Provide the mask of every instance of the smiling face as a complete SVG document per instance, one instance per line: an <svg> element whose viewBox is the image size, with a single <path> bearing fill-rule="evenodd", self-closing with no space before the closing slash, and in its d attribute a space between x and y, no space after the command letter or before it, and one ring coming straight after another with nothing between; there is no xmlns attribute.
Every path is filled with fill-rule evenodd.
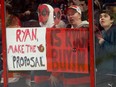
<svg viewBox="0 0 116 87"><path fill-rule="evenodd" d="M114 20L112 19L111 18L109 14L105 13L101 13L100 15L100 19L99 20L100 24L104 29L109 28L112 24Z"/></svg>
<svg viewBox="0 0 116 87"><path fill-rule="evenodd" d="M79 13L74 9L70 8L71 9L68 9L67 13L67 17L70 24L75 25L77 24L80 19L81 21L81 14Z"/></svg>

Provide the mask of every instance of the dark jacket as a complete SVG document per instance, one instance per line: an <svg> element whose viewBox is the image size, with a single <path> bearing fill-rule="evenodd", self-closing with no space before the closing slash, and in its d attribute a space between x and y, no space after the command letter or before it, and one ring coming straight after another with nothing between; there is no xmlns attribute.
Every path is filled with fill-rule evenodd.
<svg viewBox="0 0 116 87"><path fill-rule="evenodd" d="M96 63L98 71L98 73L103 74L107 74L111 73L112 74L116 74L116 26L112 26L111 28L110 26L110 29L106 31L104 30L102 31L102 35L105 41L104 40L103 44L97 46L96 49Z"/></svg>

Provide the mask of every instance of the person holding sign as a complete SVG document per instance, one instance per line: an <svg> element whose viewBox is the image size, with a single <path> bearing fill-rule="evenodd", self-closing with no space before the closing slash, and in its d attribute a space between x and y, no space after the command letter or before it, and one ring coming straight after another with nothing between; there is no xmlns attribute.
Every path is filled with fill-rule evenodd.
<svg viewBox="0 0 116 87"><path fill-rule="evenodd" d="M99 19L99 22L101 26L104 29L101 31L101 35L97 35L98 44L99 48L99 50L95 50L99 52L99 53L96 54L96 65L97 69L96 76L97 86L95 87L108 87L106 86L116 87L116 26L114 25L114 21L115 19L113 13L109 10L105 10L101 11Z"/></svg>
<svg viewBox="0 0 116 87"><path fill-rule="evenodd" d="M73 30L71 31L76 30L83 29L81 30L85 29L88 29L89 25L89 23L85 20L86 21L82 21L82 12L79 6L75 5L71 5L73 6L69 6L67 10L67 16L69 24L68 23L67 28L71 28ZM85 73L83 71L81 72L80 71L73 73L74 72L70 73L71 72L64 73L64 80L65 78L64 83L65 87L90 87L90 84L89 80L90 82L89 72ZM78 55L78 52L75 52L78 50L78 47L74 47L73 49L73 53L72 54ZM82 57L80 55L79 60L75 60L79 63L79 61L84 62L85 60L80 59L84 57ZM83 36L83 32L79 31L75 31L75 32L79 33L78 32L82 33ZM83 56L84 54L88 59L88 56L89 54L86 55L84 52ZM73 44L77 45L75 44L79 43L81 42L76 41L78 43L75 43L75 41L74 42ZM86 36L85 34L84 37L82 36L83 38L88 37L88 35ZM86 48L87 50L88 53L88 44ZM78 67L82 64L80 62L80 65L78 63ZM79 48L83 48L84 47L79 47ZM82 40L81 36L80 39ZM76 40L79 38L75 37L77 38Z"/></svg>
<svg viewBox="0 0 116 87"><path fill-rule="evenodd" d="M58 84L62 81L59 81L59 78L56 77L60 77L60 74L58 73L49 72L46 70L42 70L40 71L33 72L35 73L34 79L35 83L34 87L39 87L37 86L42 87L62 87L62 84ZM51 28L55 27L54 18L53 14L54 16L54 10L52 6L48 4L43 4L38 7L39 15L38 14L39 18L38 16L39 23L41 27Z"/></svg>
<svg viewBox="0 0 116 87"><path fill-rule="evenodd" d="M27 74L23 76L22 77L22 72L12 71L9 70L8 75L8 82L9 84L10 82L9 87L15 87L17 84L17 87L22 87L20 86L24 87L28 87L29 86L26 82L27 78L26 76ZM6 2L5 7L6 5L6 28L13 29L21 28L21 23L19 18L15 15L14 14L12 11L12 5Z"/></svg>

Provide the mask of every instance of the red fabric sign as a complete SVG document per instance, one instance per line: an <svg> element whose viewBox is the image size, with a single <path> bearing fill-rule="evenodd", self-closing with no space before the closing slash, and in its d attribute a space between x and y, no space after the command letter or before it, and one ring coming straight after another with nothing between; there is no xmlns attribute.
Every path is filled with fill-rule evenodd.
<svg viewBox="0 0 116 87"><path fill-rule="evenodd" d="M63 72L81 73L88 73L88 41L89 43L88 36L88 29L84 28L76 29L66 29L62 28L58 29L52 28L47 28L46 41L47 39L46 43L47 42L46 44L47 48L47 69L48 71Z"/></svg>

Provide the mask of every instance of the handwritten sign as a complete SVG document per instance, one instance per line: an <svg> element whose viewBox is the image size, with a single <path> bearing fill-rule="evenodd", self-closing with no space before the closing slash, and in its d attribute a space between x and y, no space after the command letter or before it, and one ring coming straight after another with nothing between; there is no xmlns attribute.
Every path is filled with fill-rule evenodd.
<svg viewBox="0 0 116 87"><path fill-rule="evenodd" d="M8 69L11 70L45 70L47 69L46 58L46 38L45 36L46 32L46 28L37 28L33 27L35 28L7 28L6 31L7 49L7 53Z"/></svg>
<svg viewBox="0 0 116 87"><path fill-rule="evenodd" d="M88 29L84 28L78 29L58 29L52 28L54 29L49 28L51 29L47 29L47 40L46 38L47 46L47 70L49 71L64 72L81 73L88 73Z"/></svg>

